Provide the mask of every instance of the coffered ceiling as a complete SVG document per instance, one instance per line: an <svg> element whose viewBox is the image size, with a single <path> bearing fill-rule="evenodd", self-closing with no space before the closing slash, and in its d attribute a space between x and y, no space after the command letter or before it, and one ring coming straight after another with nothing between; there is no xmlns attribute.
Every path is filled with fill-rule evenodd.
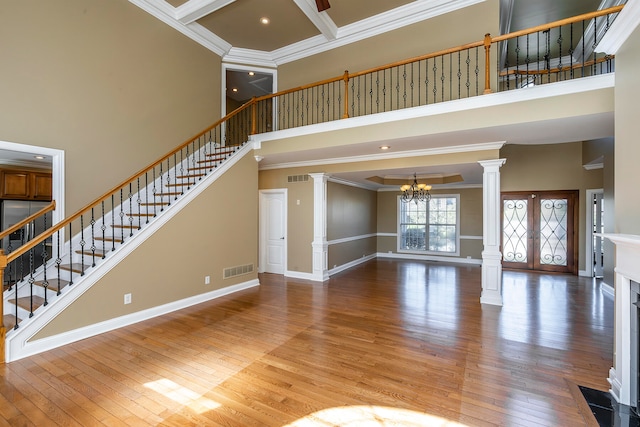
<svg viewBox="0 0 640 427"><path fill-rule="evenodd" d="M486 0L329 0L330 9L319 13L314 0L129 0L133 3L219 55L229 62L254 65L275 66L386 32L481 2ZM261 22L262 18L268 19L268 25Z"/></svg>

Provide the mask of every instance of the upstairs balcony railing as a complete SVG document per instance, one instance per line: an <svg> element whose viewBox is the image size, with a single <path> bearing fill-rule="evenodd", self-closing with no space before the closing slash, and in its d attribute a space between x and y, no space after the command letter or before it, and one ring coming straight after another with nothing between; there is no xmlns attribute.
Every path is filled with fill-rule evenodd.
<svg viewBox="0 0 640 427"><path fill-rule="evenodd" d="M47 305L47 298L58 295L141 229L248 141L250 135L455 100L464 99L498 91L518 90L526 87L613 72L614 57L596 54L598 42L621 10L620 6L497 37L486 35L479 41L368 70L343 75L312 84L253 99L93 201L79 211L7 254L0 249L0 283L4 283L3 274L15 274L6 282L9 289L3 294L15 304L15 313L4 313L4 304L0 304L0 363L4 362L6 325L17 330L25 317L31 317L39 306ZM24 266L24 256L31 257L38 246L43 248L45 268L36 269L34 262Z"/></svg>

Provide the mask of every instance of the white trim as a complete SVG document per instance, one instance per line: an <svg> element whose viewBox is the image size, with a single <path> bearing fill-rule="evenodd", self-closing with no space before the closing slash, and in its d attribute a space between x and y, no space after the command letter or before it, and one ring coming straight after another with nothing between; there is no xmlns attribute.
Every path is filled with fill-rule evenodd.
<svg viewBox="0 0 640 427"><path fill-rule="evenodd" d="M601 282L601 288L604 294L613 298L615 297L615 291L613 287L604 282Z"/></svg>
<svg viewBox="0 0 640 427"><path fill-rule="evenodd" d="M290 162L268 165L260 167L260 171L286 168L305 167L321 165L350 163L407 158L447 154L451 154L490 150L500 150L506 142L501 142L496 142L460 145L456 146L430 148L426 149L405 151L392 153L382 153L367 155L346 157L322 159L294 162ZM459 186L451 188L461 188ZM393 189L391 191L398 191Z"/></svg>
<svg viewBox="0 0 640 427"><path fill-rule="evenodd" d="M423 255L404 253L384 253L378 252L376 257L385 258L402 259L444 262L478 265L482 265L482 260L480 259L467 258L455 257L437 256L431 255Z"/></svg>
<svg viewBox="0 0 640 427"><path fill-rule="evenodd" d="M380 232L376 234L378 235L376 236L381 237L397 237L398 234L396 233L388 233Z"/></svg>
<svg viewBox="0 0 640 427"><path fill-rule="evenodd" d="M397 229L396 252L405 254L432 255L444 257L459 257L460 253L460 194L437 194L432 196L432 199L437 198L456 198L456 252L432 251L419 251L405 250L400 248L401 226L401 207L404 202L401 199L401 195L397 195ZM428 245L429 222L427 217L426 221L427 231L427 235L424 242ZM427 215L428 213L428 203L427 205Z"/></svg>
<svg viewBox="0 0 640 427"><path fill-rule="evenodd" d="M56 203L56 208L52 214L52 225L57 224L65 218L65 154L64 150L43 147L6 141L0 141L0 149L51 157L52 177L52 198Z"/></svg>
<svg viewBox="0 0 640 427"><path fill-rule="evenodd" d="M593 259L592 258L594 250L593 245L594 232L593 231L593 196L597 194L604 194L604 189L586 189L585 200L586 205L585 216L585 247L584 245L585 263L587 269L579 271L579 276L584 277L594 277L593 267L592 263Z"/></svg>
<svg viewBox="0 0 640 427"><path fill-rule="evenodd" d="M329 276L333 275L351 268L368 261L376 258L378 254L374 253L354 260L339 266L333 268L328 271Z"/></svg>
<svg viewBox="0 0 640 427"><path fill-rule="evenodd" d="M372 183L372 186L368 186L363 184L351 181L349 181L345 179L332 177L330 176L328 179L329 182L333 182L337 184L359 188L372 191L377 191L377 189Z"/></svg>
<svg viewBox="0 0 640 427"><path fill-rule="evenodd" d="M314 25L322 34L327 40L333 40L337 38L338 29L336 25L326 12L319 12L314 1L312 0L293 0L298 7Z"/></svg>
<svg viewBox="0 0 640 427"><path fill-rule="evenodd" d="M317 282L322 282L325 280L318 280L314 274L312 273L301 272L295 271L286 270L284 276L286 277L305 280Z"/></svg>
<svg viewBox="0 0 640 427"><path fill-rule="evenodd" d="M336 39L327 41L326 35L315 36L270 52L273 59L278 65L285 64L372 37L419 22L423 21L483 2L486 0L423 0L412 2L408 4L357 22L338 28Z"/></svg>
<svg viewBox="0 0 640 427"><path fill-rule="evenodd" d="M191 0L175 8L175 18L184 24L188 24L197 20L205 16L234 2L236 0Z"/></svg>
<svg viewBox="0 0 640 427"><path fill-rule="evenodd" d="M481 189L483 184L433 184L433 190L443 190L454 191L462 189ZM399 188L392 188L386 187L384 188L380 188L376 191L381 192L400 192Z"/></svg>
<svg viewBox="0 0 640 427"><path fill-rule="evenodd" d="M156 18L218 55L222 56L230 50L232 45L195 22L185 25L175 19L174 8L163 0L129 0L129 2L139 7Z"/></svg>
<svg viewBox="0 0 640 427"><path fill-rule="evenodd" d="M640 22L640 6L638 1L628 1L625 5L623 9L615 19L611 28L607 31L598 44L596 51L615 55L625 42L635 30Z"/></svg>
<svg viewBox="0 0 640 427"><path fill-rule="evenodd" d="M326 243L330 246L337 244L339 244L366 239L379 236L378 235L378 233L371 233L369 234L359 235L331 240Z"/></svg>
<svg viewBox="0 0 640 427"><path fill-rule="evenodd" d="M232 47L222 58L224 62L230 63L270 67L274 68L278 66L272 59L268 52L250 49L236 47Z"/></svg>
<svg viewBox="0 0 640 427"><path fill-rule="evenodd" d="M604 163L589 163L583 165L583 168L588 171L592 170L603 169L604 167Z"/></svg>
<svg viewBox="0 0 640 427"><path fill-rule="evenodd" d="M134 238L128 239L122 244L116 252L110 255L101 263L94 268L91 274L86 274L75 281L73 286L64 288L62 292L65 296L55 299L49 303L47 310L36 311L34 317L27 322L22 322L20 328L6 337L6 360L10 361L22 357L22 352L28 341L47 325L54 318L81 296L164 225L204 191L228 170L253 149L250 143L240 149L211 173L200 180L183 196L159 213L157 217L137 233Z"/></svg>
<svg viewBox="0 0 640 427"><path fill-rule="evenodd" d="M25 342L19 350L13 345L7 361L13 361L72 343L84 339L143 321L202 303L224 296L260 285L258 278L246 282L186 298L119 317L34 341Z"/></svg>

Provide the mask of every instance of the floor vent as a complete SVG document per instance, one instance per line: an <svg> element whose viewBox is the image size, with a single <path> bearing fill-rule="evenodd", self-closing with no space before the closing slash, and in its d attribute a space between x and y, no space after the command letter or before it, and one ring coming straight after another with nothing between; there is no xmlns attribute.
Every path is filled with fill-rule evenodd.
<svg viewBox="0 0 640 427"><path fill-rule="evenodd" d="M247 264L247 265L225 268L223 271L223 279L225 279L237 276L248 274L254 271L254 264Z"/></svg>
<svg viewBox="0 0 640 427"><path fill-rule="evenodd" d="M288 182L290 183L301 182L305 182L309 181L309 175L307 174L303 174L305 175L294 175L288 176Z"/></svg>

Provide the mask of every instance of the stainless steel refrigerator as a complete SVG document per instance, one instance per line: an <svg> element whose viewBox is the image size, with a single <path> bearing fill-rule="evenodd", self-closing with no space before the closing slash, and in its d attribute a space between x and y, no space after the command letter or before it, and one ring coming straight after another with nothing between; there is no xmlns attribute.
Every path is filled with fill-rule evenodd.
<svg viewBox="0 0 640 427"><path fill-rule="evenodd" d="M42 209L47 206L50 202L34 201L2 200L0 203L0 230L3 231ZM4 249L5 253L9 253L14 251L27 242L45 230L45 220L42 216L6 237L0 243L0 248ZM39 245L35 247L32 254L33 270L43 264L44 245ZM20 271L29 270L30 254L24 254L21 260L17 260L21 265ZM47 215L46 227L52 227L51 211ZM49 249L46 254L48 259L52 256ZM9 279L5 277L6 281Z"/></svg>

